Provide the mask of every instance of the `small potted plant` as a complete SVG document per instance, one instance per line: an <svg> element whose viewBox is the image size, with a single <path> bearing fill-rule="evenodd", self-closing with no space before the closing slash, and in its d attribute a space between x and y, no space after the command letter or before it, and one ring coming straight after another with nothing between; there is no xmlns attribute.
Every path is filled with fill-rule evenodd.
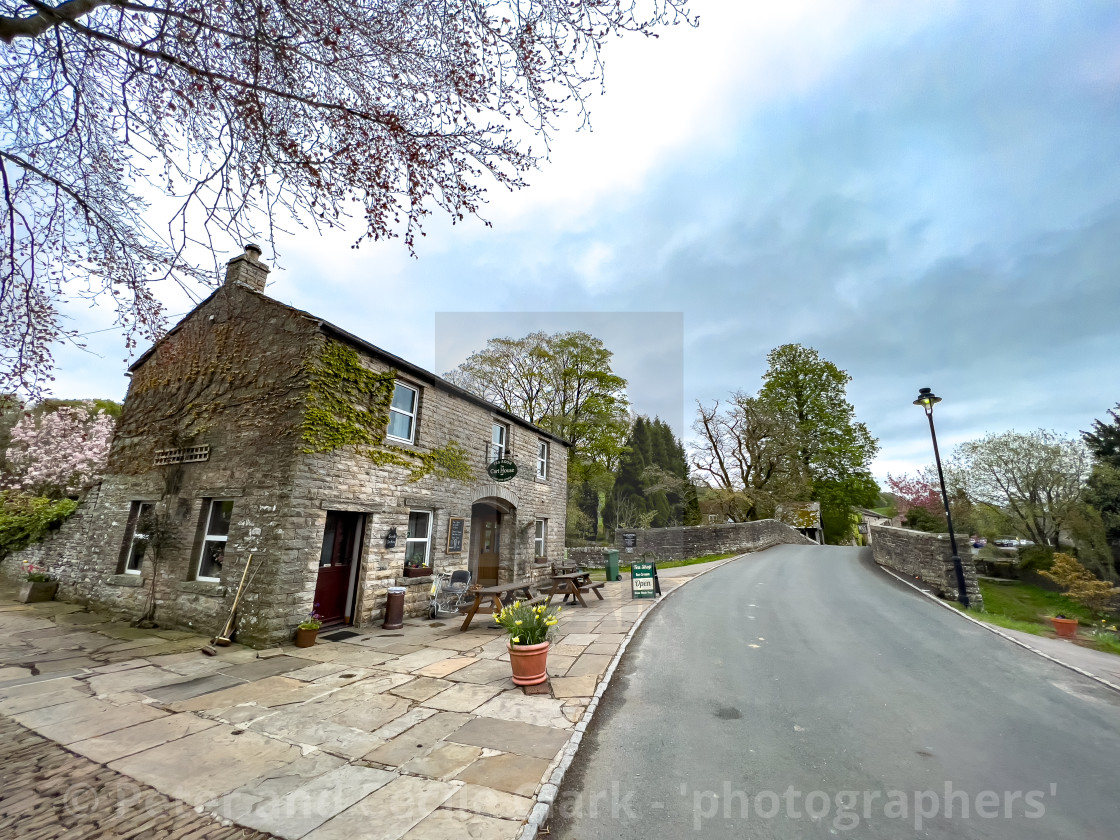
<svg viewBox="0 0 1120 840"><path fill-rule="evenodd" d="M550 646L549 639L558 621L560 607L551 608L544 605L532 605L518 601L504 608L495 615L495 621L506 630L514 684L523 686L543 683L547 678L547 657Z"/></svg>
<svg viewBox="0 0 1120 840"><path fill-rule="evenodd" d="M322 616L316 612L312 611L307 618L297 626L295 638L295 646L302 648L310 647L316 644L317 636L322 624Z"/></svg>
<svg viewBox="0 0 1120 840"><path fill-rule="evenodd" d="M59 582L46 572L38 569L35 565L25 561L22 566L25 573L25 581L22 585L17 600L23 603L31 603L44 602L53 600L59 586Z"/></svg>
<svg viewBox="0 0 1120 840"><path fill-rule="evenodd" d="M422 565L420 561L406 561L404 568L404 578L414 578L431 576L432 570L430 566L426 565Z"/></svg>
<svg viewBox="0 0 1120 840"><path fill-rule="evenodd" d="M1078 625L1077 619L1071 619L1060 614L1050 619L1058 636L1062 638L1075 638Z"/></svg>

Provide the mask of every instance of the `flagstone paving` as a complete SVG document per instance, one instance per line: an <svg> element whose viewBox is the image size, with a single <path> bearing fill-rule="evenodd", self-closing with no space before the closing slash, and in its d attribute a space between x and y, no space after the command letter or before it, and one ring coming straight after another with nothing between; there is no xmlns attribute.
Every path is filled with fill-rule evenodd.
<svg viewBox="0 0 1120 840"><path fill-rule="evenodd" d="M230 823L285 839L418 840L463 836L500 840L519 836L540 788L558 764L603 675L634 623L654 601L630 601L627 581L605 585L605 600L564 607L548 663L551 693L528 696L512 683L503 632L478 620L469 632L458 633L458 622L411 620L394 632L372 627L341 641L320 640L313 648L257 651L233 645L208 658L199 651L208 639L181 631L139 630L73 604L14 604L14 589L0 589L0 725L33 731L74 751L65 756L160 791L171 826L188 805L203 811L191 840L232 837ZM0 772L3 787L27 788L25 764L7 765ZM689 579L683 576L662 581L667 590ZM6 799L0 793L0 828L4 826ZM117 837L89 829L83 838Z"/></svg>

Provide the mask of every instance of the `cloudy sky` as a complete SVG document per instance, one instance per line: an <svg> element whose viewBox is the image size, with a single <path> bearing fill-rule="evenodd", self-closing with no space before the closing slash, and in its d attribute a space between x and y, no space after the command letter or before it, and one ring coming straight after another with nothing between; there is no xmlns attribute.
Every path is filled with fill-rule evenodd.
<svg viewBox="0 0 1120 840"><path fill-rule="evenodd" d="M767 351L789 341L812 346L853 376L848 396L883 447L875 466L879 478L931 462L927 426L911 402L922 385L945 397L937 416L943 448L988 432L1045 427L1073 435L1120 400L1120 282L1120 5L1102 0L929 0L695 0L700 28L677 27L660 38L612 41L607 49L607 94L591 99L593 131L562 133L530 187L514 195L495 187L485 216L494 224L431 222L413 260L398 241L350 250L352 236L303 234L278 240L279 262L269 294L333 321L406 358L442 373L494 334L517 336L538 328L587 329L614 349L636 406L688 428L696 403L759 387ZM122 398L125 387L120 339L111 331L89 335L89 353L61 350L55 394ZM676 377L680 405L656 384ZM75 322L98 330L102 315L85 312ZM668 321L635 317L632 313L675 313Z"/></svg>

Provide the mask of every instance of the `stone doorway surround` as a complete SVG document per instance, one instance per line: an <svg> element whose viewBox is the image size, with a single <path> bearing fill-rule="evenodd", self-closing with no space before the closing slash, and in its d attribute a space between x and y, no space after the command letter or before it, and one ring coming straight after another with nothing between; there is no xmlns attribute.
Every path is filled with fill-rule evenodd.
<svg viewBox="0 0 1120 840"><path fill-rule="evenodd" d="M471 573L473 582L487 585L514 580L516 576L517 524L518 499L516 493L499 483L491 482L478 486L471 510L468 567ZM487 522L495 513L498 521L498 551L496 581L491 579L480 580L480 570L486 572L485 563L481 564L484 544L487 537Z"/></svg>

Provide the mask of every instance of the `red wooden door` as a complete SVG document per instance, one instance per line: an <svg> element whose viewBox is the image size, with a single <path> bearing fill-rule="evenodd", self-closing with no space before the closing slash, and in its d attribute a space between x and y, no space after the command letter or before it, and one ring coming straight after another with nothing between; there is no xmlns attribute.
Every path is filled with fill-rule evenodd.
<svg viewBox="0 0 1120 840"><path fill-rule="evenodd" d="M324 623L338 623L350 620L348 597L353 570L360 550L364 516L359 513L328 511L315 594L315 611L321 616Z"/></svg>

